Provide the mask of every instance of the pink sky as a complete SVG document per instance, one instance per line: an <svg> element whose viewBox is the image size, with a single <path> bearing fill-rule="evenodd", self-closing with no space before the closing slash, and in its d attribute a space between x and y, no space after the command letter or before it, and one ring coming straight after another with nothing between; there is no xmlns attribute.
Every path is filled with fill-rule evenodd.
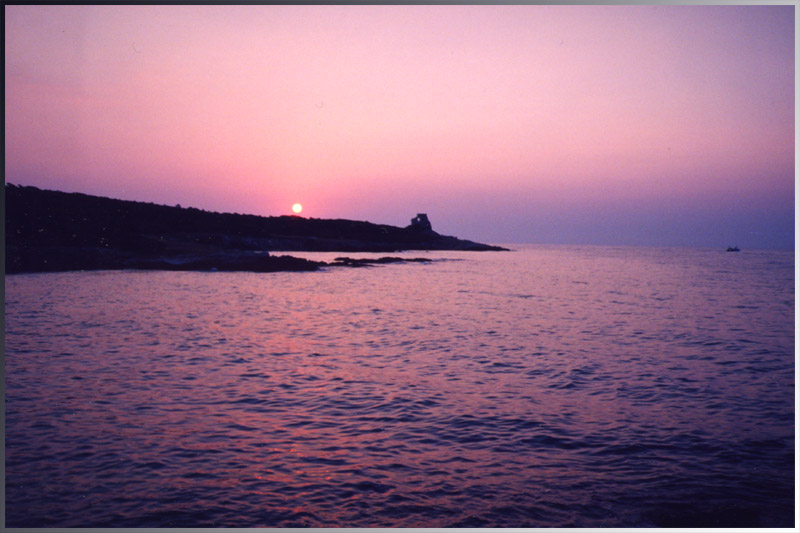
<svg viewBox="0 0 800 533"><path fill-rule="evenodd" d="M121 198L261 215L288 214L294 201L304 204L303 215L405 225L418 212L427 212L440 233L496 242L794 246L794 6L527 6L6 6L6 166L6 182Z"/></svg>

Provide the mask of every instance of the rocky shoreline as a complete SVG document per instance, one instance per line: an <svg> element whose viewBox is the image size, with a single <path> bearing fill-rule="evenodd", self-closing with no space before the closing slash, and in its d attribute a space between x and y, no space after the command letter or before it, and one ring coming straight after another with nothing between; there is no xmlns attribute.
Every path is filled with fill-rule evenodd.
<svg viewBox="0 0 800 533"><path fill-rule="evenodd" d="M267 217L209 212L191 208L174 207L18 186L7 184L5 188L6 223L5 274L60 271L133 269L138 270L229 271L271 272L284 271L312 271L327 267L355 267L402 262L428 262L427 258L406 258L386 256L368 259L337 258L332 262L314 261L286 255L274 255L274 249L282 252L303 251L388 253L411 250L502 251L507 249L439 234L433 230L426 215L420 213L405 228L347 220L308 219L300 217Z"/></svg>

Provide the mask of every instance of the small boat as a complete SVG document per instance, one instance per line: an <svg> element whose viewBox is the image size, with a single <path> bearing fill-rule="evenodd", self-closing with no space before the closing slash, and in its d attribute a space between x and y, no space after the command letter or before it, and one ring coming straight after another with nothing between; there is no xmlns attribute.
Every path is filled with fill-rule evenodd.
<svg viewBox="0 0 800 533"><path fill-rule="evenodd" d="M740 250L738 246L733 246L735 247L728 247L726 251L729 252L739 252Z"/></svg>

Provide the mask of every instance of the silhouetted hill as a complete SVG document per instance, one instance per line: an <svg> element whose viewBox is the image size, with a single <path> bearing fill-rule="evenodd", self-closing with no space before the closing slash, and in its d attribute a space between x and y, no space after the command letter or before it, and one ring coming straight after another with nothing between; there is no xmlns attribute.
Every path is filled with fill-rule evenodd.
<svg viewBox="0 0 800 533"><path fill-rule="evenodd" d="M429 225L416 223L404 228L342 219L331 220L286 216L272 217L210 212L194 208L175 207L39 189L35 187L7 184L5 188L6 272L112 268L158 268L170 265L176 268L191 264L206 265L209 258L214 257L234 271L239 263L247 270L270 271L272 263L276 270L312 269L313 265L298 262L279 266L266 251L309 251L386 252L402 250L504 250L501 248L441 235L432 230Z"/></svg>

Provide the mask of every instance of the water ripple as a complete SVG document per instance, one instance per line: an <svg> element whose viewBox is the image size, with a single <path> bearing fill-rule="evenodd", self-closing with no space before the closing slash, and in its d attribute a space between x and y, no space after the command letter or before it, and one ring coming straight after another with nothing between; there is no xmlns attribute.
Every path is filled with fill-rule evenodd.
<svg viewBox="0 0 800 533"><path fill-rule="evenodd" d="M393 265L378 269L296 274L120 272L12 276L6 279L6 520L10 527L785 527L793 524L794 408L793 283L792 254L743 252L734 264L726 254L700 250L538 247L511 254L441 254L454 259L422 270Z"/></svg>

